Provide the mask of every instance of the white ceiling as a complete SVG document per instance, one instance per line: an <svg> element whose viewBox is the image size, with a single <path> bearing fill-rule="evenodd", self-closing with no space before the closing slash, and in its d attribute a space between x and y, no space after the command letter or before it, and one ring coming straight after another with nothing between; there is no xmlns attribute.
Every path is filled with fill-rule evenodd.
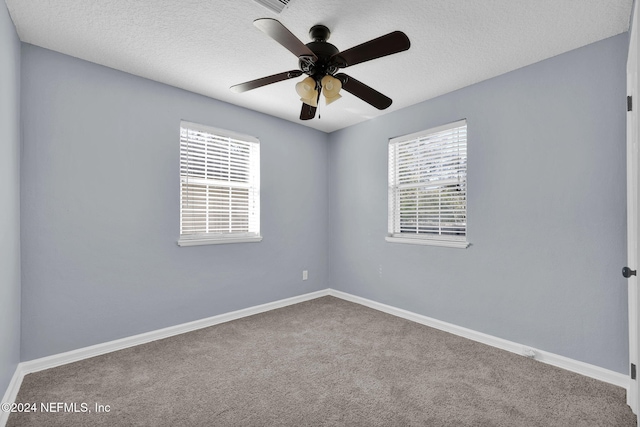
<svg viewBox="0 0 640 427"><path fill-rule="evenodd" d="M339 129L452 91L617 34L627 31L633 0L348 0L292 0L281 14L277 14L250 0L5 0L22 41L305 125L327 132ZM346 68L344 72L392 98L394 104L381 112L348 93L330 106L320 105L321 118L299 121L301 104L293 86L301 77L238 94L228 90L234 84L297 68L297 58L252 25L253 20L263 17L276 18L305 43L310 42L308 31L313 24L325 24L332 31L329 42L343 50L395 30L406 32L412 44L408 51Z"/></svg>

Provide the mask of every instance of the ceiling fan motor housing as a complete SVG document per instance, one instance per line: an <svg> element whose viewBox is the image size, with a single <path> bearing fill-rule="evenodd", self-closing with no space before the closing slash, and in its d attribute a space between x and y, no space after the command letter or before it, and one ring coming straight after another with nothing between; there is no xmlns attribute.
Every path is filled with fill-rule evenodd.
<svg viewBox="0 0 640 427"><path fill-rule="evenodd" d="M299 58L299 66L302 71L315 79L318 83L324 76L329 74L333 75L338 71L338 67L329 64L330 58L339 52L338 48L326 41L330 36L330 31L325 25L315 25L308 31L313 41L305 45L315 54L318 59L314 62L309 58L304 56Z"/></svg>

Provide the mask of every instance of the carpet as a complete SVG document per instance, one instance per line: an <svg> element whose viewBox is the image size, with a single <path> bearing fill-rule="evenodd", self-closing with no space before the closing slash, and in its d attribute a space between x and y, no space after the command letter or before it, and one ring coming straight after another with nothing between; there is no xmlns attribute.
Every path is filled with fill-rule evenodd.
<svg viewBox="0 0 640 427"><path fill-rule="evenodd" d="M7 426L413 426L636 426L636 420L626 403L624 389L333 297L325 297L27 375L24 380L15 402L37 404L38 412L10 414ZM41 411L42 404L49 412Z"/></svg>

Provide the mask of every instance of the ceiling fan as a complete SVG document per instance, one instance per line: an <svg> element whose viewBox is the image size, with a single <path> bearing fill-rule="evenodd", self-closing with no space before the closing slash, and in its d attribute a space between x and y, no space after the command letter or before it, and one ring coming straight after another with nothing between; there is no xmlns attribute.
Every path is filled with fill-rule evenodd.
<svg viewBox="0 0 640 427"><path fill-rule="evenodd" d="M391 106L392 100L378 91L343 73L338 73L338 70L363 62L408 50L411 44L408 38L402 31L395 31L341 52L333 45L327 42L330 35L329 29L323 25L314 25L309 32L312 42L304 44L280 22L270 17L254 20L254 25L299 58L299 69L289 71L234 85L230 89L235 92L240 93L274 83L298 77L305 73L309 76L295 85L303 103L300 120L311 120L315 115L321 91L325 94L327 105L341 97L339 91L343 89L380 110Z"/></svg>

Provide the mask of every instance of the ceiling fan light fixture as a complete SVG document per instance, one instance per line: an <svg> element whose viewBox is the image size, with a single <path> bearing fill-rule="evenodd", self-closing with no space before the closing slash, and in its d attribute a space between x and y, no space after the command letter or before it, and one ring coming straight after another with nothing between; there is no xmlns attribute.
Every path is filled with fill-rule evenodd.
<svg viewBox="0 0 640 427"><path fill-rule="evenodd" d="M311 77L307 77L300 82L296 83L296 91L301 98L301 101L313 107L317 107L317 101L318 93L316 87L316 81Z"/></svg>
<svg viewBox="0 0 640 427"><path fill-rule="evenodd" d="M342 51L335 46L327 42L330 32L326 26L318 24L313 26L310 31L312 42L305 44L280 22L271 18L259 18L254 21L254 26L266 34L297 57L299 69L284 72L238 84L231 87L232 91L239 93L298 77L305 73L309 76L296 84L296 90L303 103L299 120L309 120L315 117L321 91L324 92L327 106L342 97L339 92L343 89L379 110L387 109L393 103L390 98L361 82L343 73L336 74L340 69L404 51L410 48L410 41L402 31L395 31ZM255 0L259 1L273 1L271 0Z"/></svg>
<svg viewBox="0 0 640 427"><path fill-rule="evenodd" d="M330 75L327 75L322 78L321 83L326 101L326 106L337 100L342 97L339 93L342 87L342 82L338 79Z"/></svg>
<svg viewBox="0 0 640 427"><path fill-rule="evenodd" d="M325 95L325 99L326 105L328 105L341 98L341 96L342 95L338 94L337 95L333 97L329 97Z"/></svg>

